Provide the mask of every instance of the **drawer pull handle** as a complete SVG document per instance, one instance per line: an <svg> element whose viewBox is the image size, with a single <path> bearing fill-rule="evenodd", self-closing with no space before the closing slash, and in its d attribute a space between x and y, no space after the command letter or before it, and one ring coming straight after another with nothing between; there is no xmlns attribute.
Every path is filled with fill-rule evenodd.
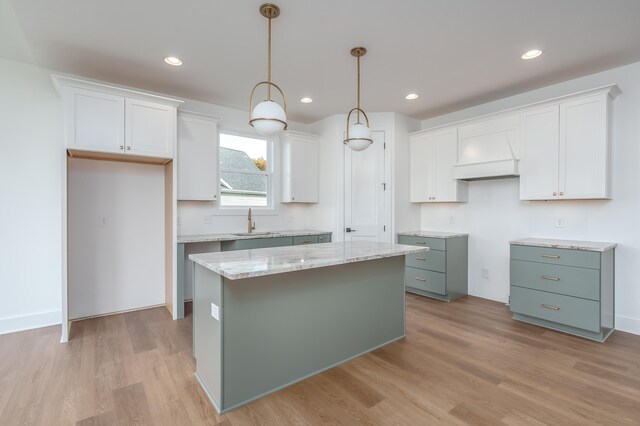
<svg viewBox="0 0 640 426"><path fill-rule="evenodd" d="M422 257L417 257L414 259L422 261L426 261L426 258Z"/></svg>
<svg viewBox="0 0 640 426"><path fill-rule="evenodd" d="M542 277L543 279L548 280L555 281L559 281L560 279L559 277L543 276Z"/></svg>
<svg viewBox="0 0 640 426"><path fill-rule="evenodd" d="M304 244L311 243L311 240L305 240L301 242Z"/></svg>
<svg viewBox="0 0 640 426"><path fill-rule="evenodd" d="M418 277L414 278L418 281L426 282L426 279Z"/></svg>
<svg viewBox="0 0 640 426"><path fill-rule="evenodd" d="M541 257L545 258L558 259L561 257L558 255L552 255L542 254Z"/></svg>
<svg viewBox="0 0 640 426"><path fill-rule="evenodd" d="M555 310L555 311L559 311L560 309L559 307L543 304L540 305L540 306L546 309Z"/></svg>
<svg viewBox="0 0 640 426"><path fill-rule="evenodd" d="M416 241L415 244L424 245L427 243L425 242Z"/></svg>

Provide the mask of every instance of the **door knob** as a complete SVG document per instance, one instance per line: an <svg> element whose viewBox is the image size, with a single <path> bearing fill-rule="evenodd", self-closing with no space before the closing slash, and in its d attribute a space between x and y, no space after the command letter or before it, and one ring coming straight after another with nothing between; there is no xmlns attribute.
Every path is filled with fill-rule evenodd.
<svg viewBox="0 0 640 426"><path fill-rule="evenodd" d="M356 230L349 227L347 227L346 230L347 233L356 232Z"/></svg>

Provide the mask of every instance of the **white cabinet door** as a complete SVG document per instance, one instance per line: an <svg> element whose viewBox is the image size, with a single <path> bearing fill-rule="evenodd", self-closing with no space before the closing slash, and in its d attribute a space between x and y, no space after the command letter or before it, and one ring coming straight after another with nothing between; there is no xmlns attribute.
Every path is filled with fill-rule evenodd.
<svg viewBox="0 0 640 426"><path fill-rule="evenodd" d="M608 136L607 93L560 104L560 143L559 155L560 159L559 192L561 199L573 199L610 198L610 165L610 141Z"/></svg>
<svg viewBox="0 0 640 426"><path fill-rule="evenodd" d="M177 148L177 173L178 183L177 200L188 200L211 201L217 200L219 187L218 174L218 141L217 120L212 117L207 117L201 114L193 115L186 113L181 113L178 117L177 130L178 135Z"/></svg>
<svg viewBox="0 0 640 426"><path fill-rule="evenodd" d="M296 132L287 132L281 137L282 171L282 191L281 202L286 203L294 202L297 203L317 203L319 195L318 160L318 136Z"/></svg>
<svg viewBox="0 0 640 426"><path fill-rule="evenodd" d="M520 200L546 200L558 198L559 150L559 105L553 105L521 113L521 139L520 180Z"/></svg>
<svg viewBox="0 0 640 426"><path fill-rule="evenodd" d="M110 153L124 153L124 145L125 101L124 97L77 88L68 88L65 94L65 107L68 148L72 149Z"/></svg>
<svg viewBox="0 0 640 426"><path fill-rule="evenodd" d="M433 202L453 202L466 201L466 189L467 183L459 181L453 178L453 167L457 162L457 128L453 128L438 132L432 135L435 152L434 158L435 162L434 170L435 174L434 178L435 190Z"/></svg>
<svg viewBox="0 0 640 426"><path fill-rule="evenodd" d="M173 148L176 135L176 107L133 99L126 99L125 110L125 137L127 154L150 157L173 158Z"/></svg>
<svg viewBox="0 0 640 426"><path fill-rule="evenodd" d="M410 202L431 202L435 197L436 186L435 181L436 153L434 140L430 134L419 134L421 135L410 136Z"/></svg>

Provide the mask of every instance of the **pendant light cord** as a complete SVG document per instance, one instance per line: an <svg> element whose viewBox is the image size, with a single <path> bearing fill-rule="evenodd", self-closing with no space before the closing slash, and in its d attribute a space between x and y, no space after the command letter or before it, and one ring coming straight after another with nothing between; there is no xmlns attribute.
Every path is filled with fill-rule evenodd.
<svg viewBox="0 0 640 426"><path fill-rule="evenodd" d="M271 98L271 45L271 16L269 16L268 21L268 84L268 99L270 102Z"/></svg>
<svg viewBox="0 0 640 426"><path fill-rule="evenodd" d="M357 122L359 125L360 121L360 56L358 56L357 59L357 105L358 109L357 114Z"/></svg>

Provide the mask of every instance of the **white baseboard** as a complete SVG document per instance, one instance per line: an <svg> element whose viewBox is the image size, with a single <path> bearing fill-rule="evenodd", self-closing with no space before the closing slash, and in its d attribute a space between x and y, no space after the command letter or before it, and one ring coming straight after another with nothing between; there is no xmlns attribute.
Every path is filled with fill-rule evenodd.
<svg viewBox="0 0 640 426"><path fill-rule="evenodd" d="M640 335L640 318L635 318L621 315L617 315L615 319L615 329L618 330L638 335Z"/></svg>
<svg viewBox="0 0 640 426"><path fill-rule="evenodd" d="M0 335L20 331L61 324L61 310L57 310L53 311L37 313L21 316L5 318L0 318Z"/></svg>

